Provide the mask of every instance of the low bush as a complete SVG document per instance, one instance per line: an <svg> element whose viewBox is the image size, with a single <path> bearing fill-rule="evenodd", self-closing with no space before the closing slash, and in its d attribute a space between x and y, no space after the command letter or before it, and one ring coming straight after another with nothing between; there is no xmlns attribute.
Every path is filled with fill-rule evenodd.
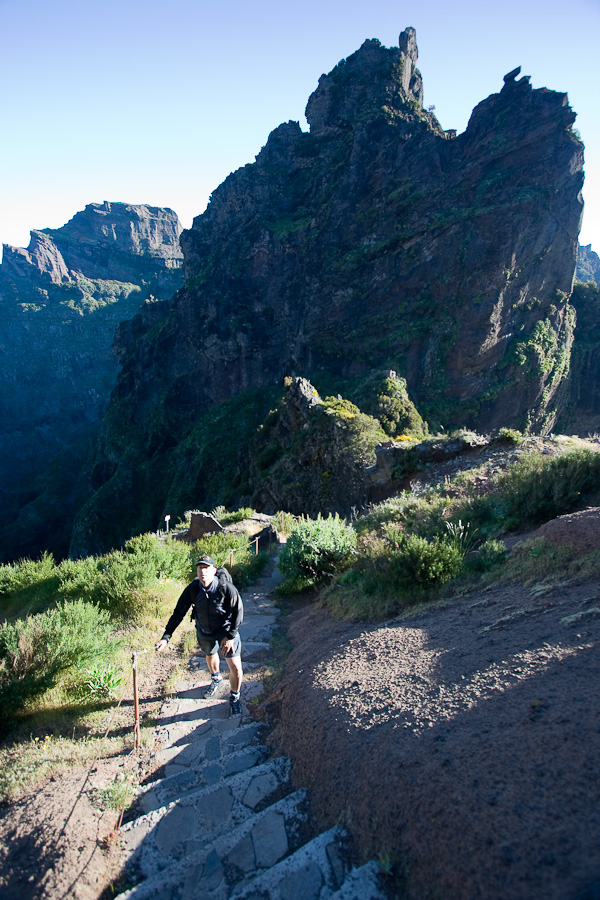
<svg viewBox="0 0 600 900"><path fill-rule="evenodd" d="M120 643L113 637L109 614L91 603L79 600L72 602L64 601L54 609L0 626L0 711L3 719L55 685L60 675L68 670L75 670L82 673L91 665L112 660L120 648Z"/></svg>
<svg viewBox="0 0 600 900"><path fill-rule="evenodd" d="M273 518L273 525L280 534L290 535L292 529L298 520L299 519L291 513L281 510L276 512Z"/></svg>
<svg viewBox="0 0 600 900"><path fill-rule="evenodd" d="M398 495L372 507L366 514L358 519L354 526L358 534L362 535L374 530L385 532L388 525L399 525L402 529L429 539L436 537L441 538L447 534L443 515L448 505L447 499L436 494L432 494L425 497L416 497L409 491L403 491Z"/></svg>
<svg viewBox="0 0 600 900"><path fill-rule="evenodd" d="M508 529L524 525L535 525L570 511L579 501L582 494L600 489L600 453L584 448L548 458L539 453L528 454L520 459L498 479L498 489L505 502Z"/></svg>
<svg viewBox="0 0 600 900"><path fill-rule="evenodd" d="M174 540L158 541L153 534L144 534L127 541L124 550L113 551L99 558L89 557L79 560L65 560L58 566L59 592L63 597L80 598L96 603L121 619L137 621L144 614L145 592L150 591L161 578L179 579L188 576L191 570L191 558L189 546Z"/></svg>
<svg viewBox="0 0 600 900"><path fill-rule="evenodd" d="M304 587L316 584L342 570L349 565L356 552L356 534L353 528L337 515L324 518L320 516L316 519L304 519L294 525L286 544L280 554L278 566L288 582L296 582Z"/></svg>
<svg viewBox="0 0 600 900"><path fill-rule="evenodd" d="M212 510L210 514L223 526L229 525L235 523L251 518L257 512L253 508L247 507L243 507L233 511L229 511L223 506L219 506Z"/></svg>
<svg viewBox="0 0 600 900"><path fill-rule="evenodd" d="M336 582L323 596L323 601L333 614L349 620L368 620L386 617L403 607L428 598L435 594L437 590L460 574L463 566L463 552L451 540L435 538L430 540L389 527L386 537L372 540L367 553L360 558L354 566L339 577Z"/></svg>
<svg viewBox="0 0 600 900"><path fill-rule="evenodd" d="M233 551L234 565L244 559L245 553L250 551L248 537L246 533L216 533L203 536L200 540L191 545L190 570L196 576L195 563L199 556L206 555L212 556L218 566L228 563L231 551Z"/></svg>
<svg viewBox="0 0 600 900"><path fill-rule="evenodd" d="M586 448L579 448L572 451L549 457L539 452L525 454L504 472L495 478L488 493L479 497L470 497L454 509L454 516L460 516L484 537L490 537L523 527L534 526L571 511L581 500L582 496L600 490L600 453Z"/></svg>
<svg viewBox="0 0 600 900"><path fill-rule="evenodd" d="M443 585L457 576L462 569L464 552L453 540L435 538L431 540L412 534L404 536L398 547L390 551L388 557L393 583L409 592L415 587L422 590Z"/></svg>
<svg viewBox="0 0 600 900"><path fill-rule="evenodd" d="M524 439L521 431L511 428L503 427L499 429L498 436L501 440L518 445L522 444Z"/></svg>
<svg viewBox="0 0 600 900"><path fill-rule="evenodd" d="M499 540L487 540L477 550L471 553L466 557L465 562L466 567L470 572L477 573L488 572L503 563L507 555L507 551L503 542Z"/></svg>
<svg viewBox="0 0 600 900"><path fill-rule="evenodd" d="M55 568L53 556L46 552L37 560L23 559L18 562L0 565L0 597L25 589L29 589L41 582L45 582L53 576Z"/></svg>

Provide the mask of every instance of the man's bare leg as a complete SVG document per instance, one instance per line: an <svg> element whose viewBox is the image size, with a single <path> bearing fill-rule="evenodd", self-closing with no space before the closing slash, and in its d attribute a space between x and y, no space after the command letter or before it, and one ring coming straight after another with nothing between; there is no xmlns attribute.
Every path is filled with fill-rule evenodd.
<svg viewBox="0 0 600 900"><path fill-rule="evenodd" d="M216 675L219 671L219 654L217 653L210 656L206 656L206 661L209 672L211 675Z"/></svg>
<svg viewBox="0 0 600 900"><path fill-rule="evenodd" d="M243 673L241 659L240 657L227 657L226 660L230 674L230 689L233 694L238 694L243 680Z"/></svg>

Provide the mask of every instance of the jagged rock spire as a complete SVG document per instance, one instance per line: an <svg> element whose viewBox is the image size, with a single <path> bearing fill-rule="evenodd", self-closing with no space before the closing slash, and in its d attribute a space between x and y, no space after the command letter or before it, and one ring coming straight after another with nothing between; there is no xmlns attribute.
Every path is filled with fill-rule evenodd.
<svg viewBox="0 0 600 900"><path fill-rule="evenodd" d="M399 47L401 52L402 68L402 87L408 99L415 99L421 108L423 104L423 86L421 74L416 67L418 55L418 50L416 38L416 30L412 27L408 27L399 35Z"/></svg>

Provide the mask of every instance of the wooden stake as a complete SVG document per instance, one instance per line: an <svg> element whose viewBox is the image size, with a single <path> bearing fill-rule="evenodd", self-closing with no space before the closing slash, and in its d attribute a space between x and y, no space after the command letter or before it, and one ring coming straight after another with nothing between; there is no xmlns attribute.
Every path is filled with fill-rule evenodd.
<svg viewBox="0 0 600 900"><path fill-rule="evenodd" d="M139 713L137 665L137 653L134 652L132 656L133 685L134 705L134 715L135 719L134 730L134 748L137 749L141 746L141 739Z"/></svg>

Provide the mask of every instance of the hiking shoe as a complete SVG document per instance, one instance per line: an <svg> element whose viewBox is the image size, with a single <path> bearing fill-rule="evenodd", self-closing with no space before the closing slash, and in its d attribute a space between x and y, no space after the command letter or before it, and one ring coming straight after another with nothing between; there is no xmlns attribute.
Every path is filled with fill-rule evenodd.
<svg viewBox="0 0 600 900"><path fill-rule="evenodd" d="M207 688L203 697L208 698L214 696L218 691L220 687L223 680L222 676L220 674L218 678L212 678L211 676L211 681Z"/></svg>
<svg viewBox="0 0 600 900"><path fill-rule="evenodd" d="M230 696L229 705L230 703L230 712L231 716L241 715L242 713L241 703L239 697L237 698Z"/></svg>

